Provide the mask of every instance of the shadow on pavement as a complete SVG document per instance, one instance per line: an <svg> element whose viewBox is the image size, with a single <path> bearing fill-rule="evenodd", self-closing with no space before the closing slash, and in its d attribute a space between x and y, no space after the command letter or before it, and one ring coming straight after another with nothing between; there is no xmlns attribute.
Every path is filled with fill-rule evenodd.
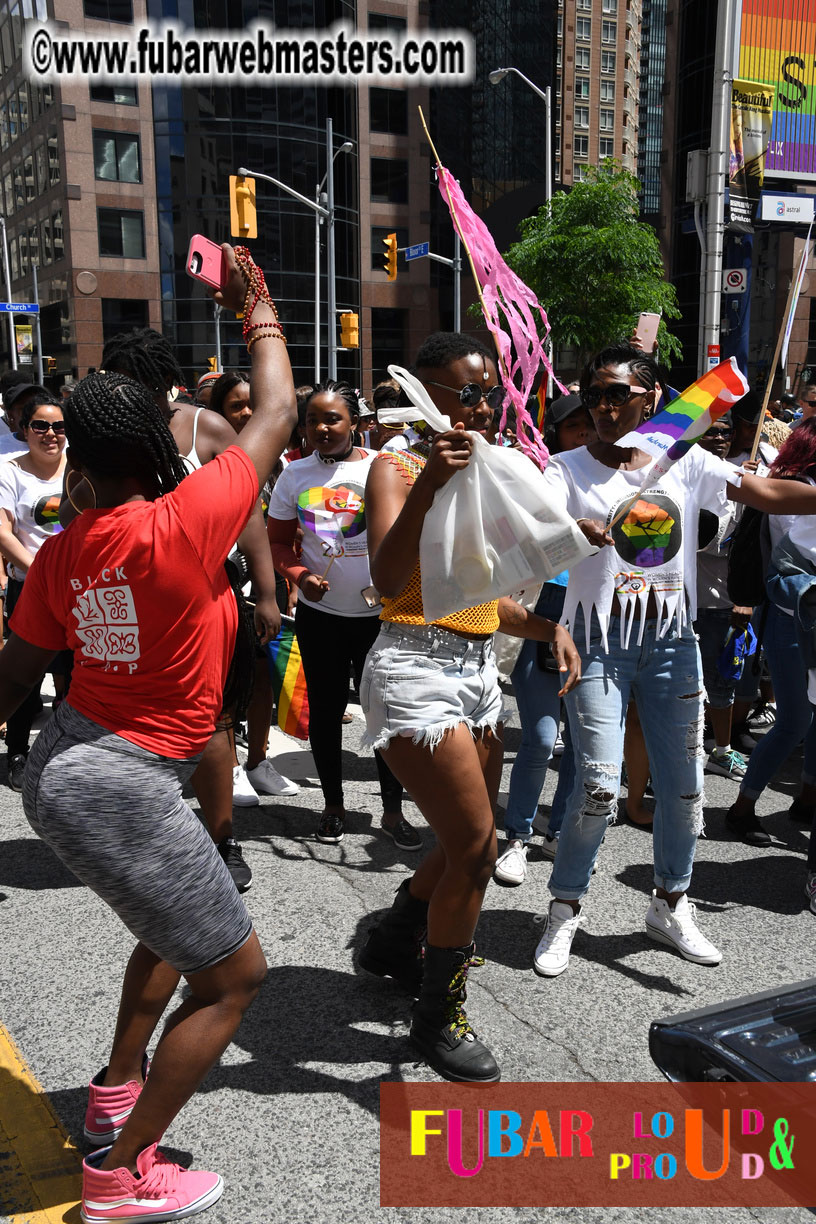
<svg viewBox="0 0 816 1224"><path fill-rule="evenodd" d="M378 1117L380 1082L402 1080L401 1064L418 1062L406 1035L411 1012L411 999L388 980L312 967L280 966L270 970L260 994L248 1012L233 1042L252 1056L250 1062L215 1067L201 1087L202 1092L228 1087L262 1095L285 1093L289 1095L339 1094ZM385 1028L395 1031L377 1033L373 1028Z"/></svg>
<svg viewBox="0 0 816 1224"><path fill-rule="evenodd" d="M16 888L32 890L83 887L73 874L65 867L47 845L32 834L31 838L10 839L3 842L3 851L0 857L0 884Z"/></svg>

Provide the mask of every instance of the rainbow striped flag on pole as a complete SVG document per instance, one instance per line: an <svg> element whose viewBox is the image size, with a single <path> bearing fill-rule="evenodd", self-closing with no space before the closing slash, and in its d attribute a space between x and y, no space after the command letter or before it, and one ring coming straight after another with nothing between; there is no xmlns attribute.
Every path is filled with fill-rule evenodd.
<svg viewBox="0 0 816 1224"><path fill-rule="evenodd" d="M278 726L283 732L300 739L308 739L309 717L309 706L302 660L295 632L293 618L284 616L279 634L266 647L272 686L276 704Z"/></svg>
<svg viewBox="0 0 816 1224"><path fill-rule="evenodd" d="M657 462L653 464L637 494L621 508L611 526L624 516L643 493L661 479L675 462L683 457L707 431L713 422L723 415L749 391L748 383L738 367L735 358L731 357L705 374L673 400L659 413L619 440L616 445L622 447L636 447L656 457Z"/></svg>

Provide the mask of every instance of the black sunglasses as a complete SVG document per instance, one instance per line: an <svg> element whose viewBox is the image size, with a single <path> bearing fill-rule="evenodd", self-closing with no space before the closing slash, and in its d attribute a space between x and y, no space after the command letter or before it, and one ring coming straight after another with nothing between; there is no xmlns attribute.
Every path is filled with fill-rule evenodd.
<svg viewBox="0 0 816 1224"><path fill-rule="evenodd" d="M50 429L57 436L65 434L65 425L64 421L57 421L53 422L36 419L29 422L29 428L40 434L46 434Z"/></svg>
<svg viewBox="0 0 816 1224"><path fill-rule="evenodd" d="M733 428L728 427L724 428L715 428L707 430L703 436L704 438L731 437L734 431Z"/></svg>
<svg viewBox="0 0 816 1224"><path fill-rule="evenodd" d="M497 385L486 391L476 383L469 383L459 390L453 387L430 380L423 379L424 384L436 386L456 394L464 407L473 409L484 399L493 412L503 406L506 396L506 392L503 386Z"/></svg>
<svg viewBox="0 0 816 1224"><path fill-rule="evenodd" d="M620 383L614 383L603 386L592 386L581 392L581 399L584 406L591 410L597 408L601 401L605 400L611 407L622 407L637 395L648 394L648 389L641 387L635 387Z"/></svg>

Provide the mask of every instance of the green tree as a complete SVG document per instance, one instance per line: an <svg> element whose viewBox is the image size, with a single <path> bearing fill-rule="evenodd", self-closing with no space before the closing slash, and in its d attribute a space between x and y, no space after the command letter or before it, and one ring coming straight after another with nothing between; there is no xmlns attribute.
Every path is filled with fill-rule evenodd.
<svg viewBox="0 0 816 1224"><path fill-rule="evenodd" d="M533 216L519 225L520 239L505 255L506 261L536 294L548 313L555 348L569 347L577 350L579 371L588 358L607 344L630 336L640 311L663 312L658 335L661 362L668 364L682 353L680 341L669 333L664 320L680 317L674 286L666 281L657 237L651 226L639 221L638 180L610 158L597 167L589 167L585 181L575 184L569 193L559 192Z"/></svg>

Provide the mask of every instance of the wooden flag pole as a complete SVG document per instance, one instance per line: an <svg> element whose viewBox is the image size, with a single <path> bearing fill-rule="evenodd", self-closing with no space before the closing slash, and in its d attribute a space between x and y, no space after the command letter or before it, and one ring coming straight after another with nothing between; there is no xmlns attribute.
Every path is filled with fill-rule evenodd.
<svg viewBox="0 0 816 1224"><path fill-rule="evenodd" d="M795 292L797 278L794 274L791 280L786 306L783 316L782 326L779 333L773 359L770 367L761 410L750 455L751 463L755 460L763 427L765 422L765 417L783 341L789 314Z"/></svg>

